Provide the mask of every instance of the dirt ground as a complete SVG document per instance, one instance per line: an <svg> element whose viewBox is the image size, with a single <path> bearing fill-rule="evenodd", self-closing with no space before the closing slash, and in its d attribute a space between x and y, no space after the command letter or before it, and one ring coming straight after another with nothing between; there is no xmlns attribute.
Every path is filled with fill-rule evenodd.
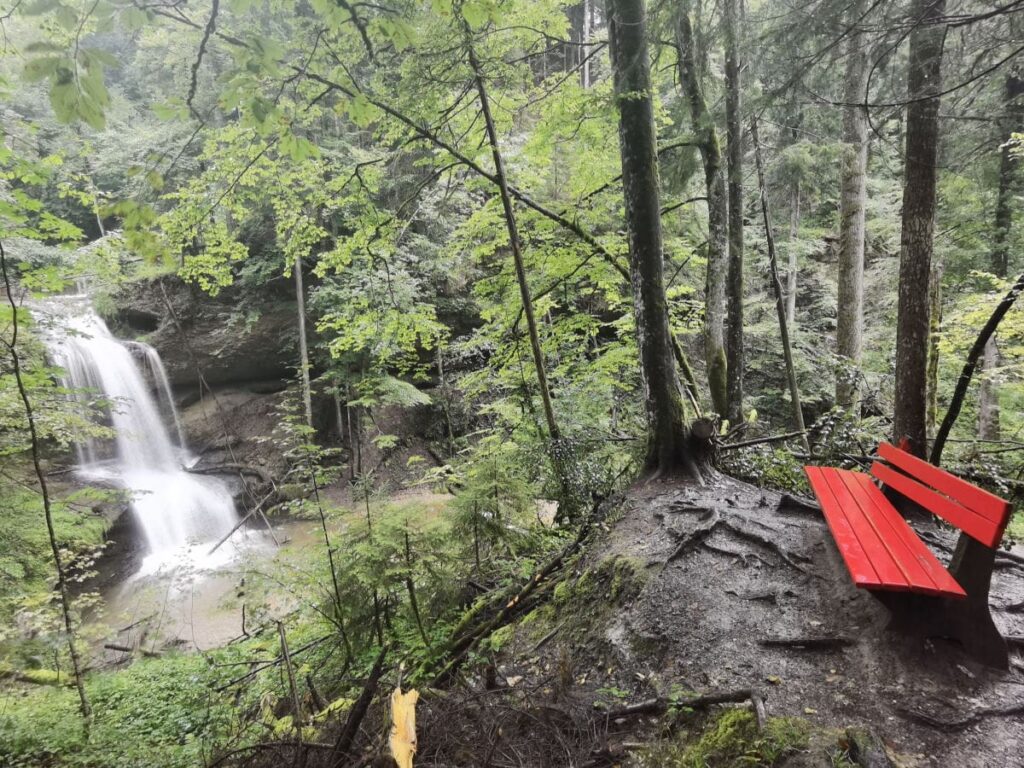
<svg viewBox="0 0 1024 768"><path fill-rule="evenodd" d="M638 486L627 495L617 520L608 522L608 533L591 546L574 578L610 559L633 563L640 586L615 609L602 614L598 605L575 607L598 618L590 632L573 631L581 616L553 617L554 634L537 640L538 630L516 630L516 639L498 656L498 672L508 684L533 690L541 708L553 706L573 723L570 729L578 749L594 751L608 742L637 740L642 718L612 724L581 720L579 712L612 689L622 705L679 690L702 693L752 687L764 697L770 716L798 716L827 727L867 726L880 737L902 766L1024 767L1024 665L1019 644L1012 648L1011 670L1003 672L980 667L949 641L908 637L887 629L888 614L868 592L855 589L819 512L784 500L779 495L724 477L704 487L662 481ZM990 605L1004 636L1024 636L1024 614L1018 605L1024 598L1024 564L1005 561L996 569ZM764 645L765 640L822 637L851 641L846 645L816 650ZM678 551L692 533L721 520L709 535ZM955 535L936 527L930 532L952 547Z"/></svg>

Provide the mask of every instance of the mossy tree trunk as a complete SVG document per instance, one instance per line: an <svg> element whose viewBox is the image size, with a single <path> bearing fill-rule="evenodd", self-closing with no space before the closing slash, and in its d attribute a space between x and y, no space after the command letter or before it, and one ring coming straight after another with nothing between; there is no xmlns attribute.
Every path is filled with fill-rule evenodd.
<svg viewBox="0 0 1024 768"><path fill-rule="evenodd" d="M647 469L658 473L680 472L700 480L700 470L692 450L692 438L687 427L668 320L665 286L656 136L653 110L644 0L608 0L607 8L616 105L619 112L619 135L636 325L648 431Z"/></svg>
<svg viewBox="0 0 1024 768"><path fill-rule="evenodd" d="M839 362L836 379L836 403L842 408L860 416L860 369L863 347L863 330L866 178L868 145L868 114L865 106L868 72L864 35L859 26L854 26L848 40L844 95L843 134L841 170L838 284L837 351ZM850 10L850 23L859 25L864 12L865 0L858 0Z"/></svg>
<svg viewBox="0 0 1024 768"><path fill-rule="evenodd" d="M726 119L728 146L728 250L726 342L727 365L726 370L727 417L734 424L741 423L743 416L744 320L744 290L743 267L744 238L743 207L743 129L741 113L741 73L738 37L741 12L739 0L724 0L723 22L724 26L725 51Z"/></svg>
<svg viewBox="0 0 1024 768"><path fill-rule="evenodd" d="M941 22L945 8L945 0L916 0L910 17L915 26L910 36L906 141L898 301L893 438L898 444L905 440L909 451L922 458L926 451L926 377L929 325L929 300L926 288L930 277L936 204L936 167L939 127L938 116L941 86L941 67L946 28Z"/></svg>
<svg viewBox="0 0 1024 768"><path fill-rule="evenodd" d="M680 2L676 20L676 38L679 51L678 67L681 85L688 102L695 137L704 168L708 210L708 231L704 338L705 354L711 398L716 412L724 415L728 409L725 339L725 302L728 255L728 201L725 172L718 133L706 102L697 67L694 36L690 14L690 0Z"/></svg>

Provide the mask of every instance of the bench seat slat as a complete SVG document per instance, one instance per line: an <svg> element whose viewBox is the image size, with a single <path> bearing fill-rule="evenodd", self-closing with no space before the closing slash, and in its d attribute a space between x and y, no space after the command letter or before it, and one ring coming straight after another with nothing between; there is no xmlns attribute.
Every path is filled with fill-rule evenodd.
<svg viewBox="0 0 1024 768"><path fill-rule="evenodd" d="M876 588L881 586L882 582L879 578L850 523L842 512L842 507L824 478L824 467L806 466L805 471L812 487L821 504L828 526L855 583L866 588Z"/></svg>
<svg viewBox="0 0 1024 768"><path fill-rule="evenodd" d="M890 503L868 474L860 472L848 472L844 479L859 486L863 491L867 500L872 504L876 519L884 522L899 543L900 549L914 566L920 570L923 579L912 583L921 585L923 591L951 597L966 597L966 592L916 534L906 521ZM935 588L933 592L926 587L930 584Z"/></svg>
<svg viewBox="0 0 1024 768"><path fill-rule="evenodd" d="M871 473L888 487L894 490L944 519L973 538L991 548L997 548L1003 532L1001 526L997 526L980 515L935 492L913 479L879 462L872 464Z"/></svg>
<svg viewBox="0 0 1024 768"><path fill-rule="evenodd" d="M834 487L829 476L836 470L825 467L804 467L811 485L821 504L824 515L853 580L857 586L872 589L883 588L895 580L900 580L906 587L906 582L887 556L881 543L870 529L856 504L852 503L847 489Z"/></svg>
<svg viewBox="0 0 1024 768"><path fill-rule="evenodd" d="M858 587L878 590L907 591L961 598L966 594L918 537L866 474L826 467L806 467L805 471L820 502L827 521L854 582Z"/></svg>
<svg viewBox="0 0 1024 768"><path fill-rule="evenodd" d="M905 579L908 587L930 594L942 594L928 570L917 560L915 548L907 541L914 536L904 521L901 526L885 514L885 509L891 506L877 487L872 483L863 484L858 477L863 473L841 470L836 470L835 477L847 487L854 501L877 534L894 563Z"/></svg>

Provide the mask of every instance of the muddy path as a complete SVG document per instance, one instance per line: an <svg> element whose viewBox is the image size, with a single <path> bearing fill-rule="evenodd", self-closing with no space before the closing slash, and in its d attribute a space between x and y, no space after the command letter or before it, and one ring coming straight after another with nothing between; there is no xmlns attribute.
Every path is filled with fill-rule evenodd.
<svg viewBox="0 0 1024 768"><path fill-rule="evenodd" d="M1024 766L1024 663L1017 645L1008 672L985 669L942 638L914 638L887 630L888 614L869 593L854 588L820 513L780 495L721 476L714 484L700 487L663 481L639 486L629 492L607 534L592 545L571 579L582 580L603 562L628 562L637 575L636 588L623 594L614 610L603 612L595 602L582 613L600 617L587 632L572 631L570 623L552 621L554 634L536 639L541 630L518 631L499 661L499 672L524 687L539 683L551 692L570 664L569 696L576 711L614 691L621 704L677 691L706 692L750 688L762 694L771 715L798 716L827 727L868 726L906 766ZM1003 563L993 578L991 606L1004 636L1024 636L1024 567ZM596 724L599 742L636 740L638 723ZM936 526L928 532L950 549L956 537ZM597 599L615 595L607 588Z"/></svg>

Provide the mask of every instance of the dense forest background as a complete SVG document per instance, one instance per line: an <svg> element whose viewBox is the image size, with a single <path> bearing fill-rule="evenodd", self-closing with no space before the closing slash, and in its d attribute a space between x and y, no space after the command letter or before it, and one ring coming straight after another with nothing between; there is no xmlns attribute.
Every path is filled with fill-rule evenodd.
<svg viewBox="0 0 1024 768"><path fill-rule="evenodd" d="M804 463L865 464L878 441L908 437L913 451L928 456L978 334L1022 270L1020 133L1024 131L1024 3L974 0L719 0L642 0L282 1L9 0L0 11L0 230L7 304L0 312L0 673L12 686L0 699L0 765L215 765L274 758L267 744L308 744L308 760L355 754L362 695L385 674L426 687L465 669L490 670L524 582L574 557L601 504L637 479L680 475L714 486L718 472L775 491L807 496ZM62 321L33 302L79 286L117 335L151 342L165 359L181 408L273 379L273 401L243 457L229 456L241 411L185 422L191 442L213 445L242 479L242 513L307 522L317 537L284 559L239 566L244 622L237 642L198 652L151 646L130 665L103 652L118 618L102 614L119 493L71 480L75 444L110 437L102 396L70 392L45 350L48 330ZM944 466L1018 504L1024 490L1024 314L1012 307L983 351L940 459ZM766 765L789 732L763 740L757 758ZM396 496L398 486L430 491L429 500ZM484 764L447 755L435 764ZM1020 515L1007 537L1024 536Z"/></svg>

